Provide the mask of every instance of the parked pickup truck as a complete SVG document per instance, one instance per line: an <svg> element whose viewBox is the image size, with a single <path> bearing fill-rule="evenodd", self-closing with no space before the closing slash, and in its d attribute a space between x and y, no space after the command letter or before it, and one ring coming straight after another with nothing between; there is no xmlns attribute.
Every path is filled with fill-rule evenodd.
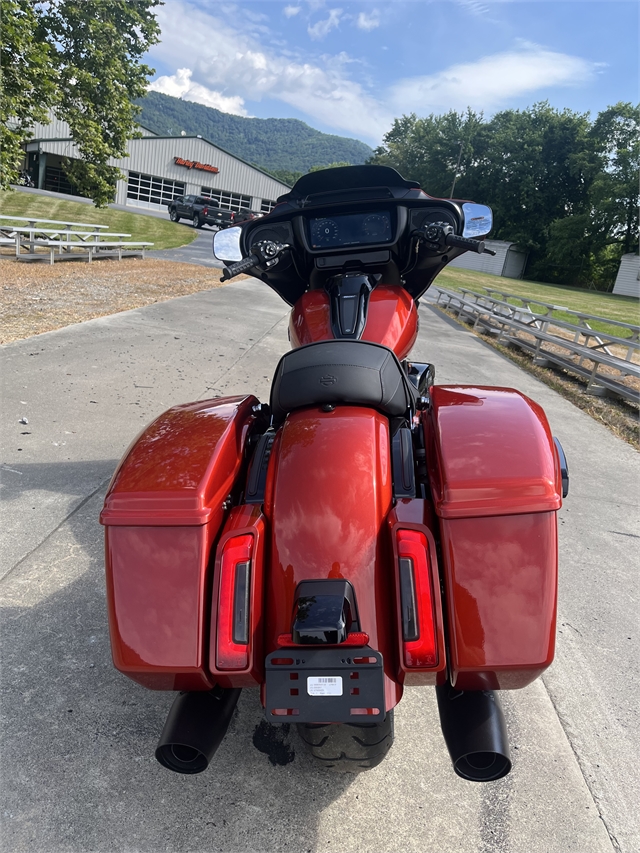
<svg viewBox="0 0 640 853"><path fill-rule="evenodd" d="M185 219L190 220L195 228L200 228L204 225L220 228L230 227L237 222L243 221L247 218L254 218L255 214L249 211L237 212L217 207L211 200L201 196L188 195L174 198L168 205L170 219L175 222Z"/></svg>

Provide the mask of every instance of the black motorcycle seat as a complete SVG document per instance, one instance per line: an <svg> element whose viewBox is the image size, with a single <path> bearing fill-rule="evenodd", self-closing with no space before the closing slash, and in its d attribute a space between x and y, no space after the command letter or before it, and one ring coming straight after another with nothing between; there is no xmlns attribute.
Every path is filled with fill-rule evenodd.
<svg viewBox="0 0 640 853"><path fill-rule="evenodd" d="M315 405L340 404L361 405L377 409L390 417L403 416L414 401L414 393L405 372L393 351L384 346L370 342L350 340L336 340L313 343L293 350L282 357L276 369L272 385L270 403L275 424L282 422L288 413L296 409Z"/></svg>

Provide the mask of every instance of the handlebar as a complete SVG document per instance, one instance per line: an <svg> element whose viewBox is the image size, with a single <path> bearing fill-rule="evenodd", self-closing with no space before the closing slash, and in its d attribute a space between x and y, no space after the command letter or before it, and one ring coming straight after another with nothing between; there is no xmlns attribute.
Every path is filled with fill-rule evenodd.
<svg viewBox="0 0 640 853"><path fill-rule="evenodd" d="M481 254L484 253L495 256L496 252L487 248L483 240L477 240L470 238L461 237L453 234L448 234L445 238L445 243L450 246L461 248Z"/></svg>
<svg viewBox="0 0 640 853"><path fill-rule="evenodd" d="M288 244L284 244L269 240L264 240L252 245L253 253L246 258L225 268L222 276L221 281L226 281L260 264L266 269L272 267L278 263L281 254L292 247Z"/></svg>
<svg viewBox="0 0 640 853"><path fill-rule="evenodd" d="M454 247L461 248L481 254L485 251L485 242L481 240L479 241L469 238L461 237L454 234L446 234L445 241L446 245Z"/></svg>
<svg viewBox="0 0 640 853"><path fill-rule="evenodd" d="M260 258L256 254L252 254L243 260L224 268L220 281L224 282L254 267L260 262Z"/></svg>

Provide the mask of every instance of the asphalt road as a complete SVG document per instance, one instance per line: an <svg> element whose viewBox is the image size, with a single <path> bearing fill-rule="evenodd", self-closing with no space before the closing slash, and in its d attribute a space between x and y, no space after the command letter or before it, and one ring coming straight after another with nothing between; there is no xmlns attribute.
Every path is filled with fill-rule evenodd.
<svg viewBox="0 0 640 853"><path fill-rule="evenodd" d="M198 233L196 237L190 244L173 249L159 250L150 250L145 253L147 258L175 261L222 269L224 264L213 257L213 238L216 231L204 226Z"/></svg>
<svg viewBox="0 0 640 853"><path fill-rule="evenodd" d="M572 490L560 514L560 595L557 658L549 673L525 690L503 693L515 768L505 780L480 786L454 776L440 732L432 690L408 689L396 712L396 743L382 766L352 779L317 771L304 753L293 729L264 726L257 693L244 691L230 731L206 774L181 777L157 765L153 754L172 696L143 690L111 667L106 621L101 528L97 519L108 480L127 444L150 419L176 402L252 390L265 400L276 361L287 348L286 307L264 286L252 280L55 331L2 347L2 629L2 852L187 851L282 851L499 853L638 853L638 602L638 455L622 441L463 329L424 305L415 359L435 361L438 381L505 385L519 388L542 404L569 457Z"/></svg>

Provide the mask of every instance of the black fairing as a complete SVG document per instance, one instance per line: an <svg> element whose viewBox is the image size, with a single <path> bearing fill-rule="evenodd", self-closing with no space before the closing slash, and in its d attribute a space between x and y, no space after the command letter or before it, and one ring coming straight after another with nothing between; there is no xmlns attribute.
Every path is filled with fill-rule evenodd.
<svg viewBox="0 0 640 853"><path fill-rule="evenodd" d="M303 176L296 182L290 192L278 198L278 202L289 202L310 201L310 197L320 194L340 194L359 189L380 189L382 193L389 193L390 188L416 189L420 186L418 182L405 180L396 170L385 166L352 166L316 171ZM384 197L378 193L377 198Z"/></svg>
<svg viewBox="0 0 640 853"><path fill-rule="evenodd" d="M454 228L455 233L462 234L463 210L457 201L430 197L413 181L406 180L393 169L385 166L351 166L318 171L302 177L289 192L279 198L276 207L267 216L242 224L242 249L244 258L251 254L251 246L265 236L293 246L273 268L254 273L290 305L294 305L306 290L326 287L336 275L352 273L380 277L385 284L401 284L414 299L418 299L448 262L463 253L464 249L452 248L437 254L416 243L413 233L420 228L425 214L436 212ZM336 216L380 211L389 210L393 224L394 234L374 244L316 248L308 245L305 233L310 218Z"/></svg>

